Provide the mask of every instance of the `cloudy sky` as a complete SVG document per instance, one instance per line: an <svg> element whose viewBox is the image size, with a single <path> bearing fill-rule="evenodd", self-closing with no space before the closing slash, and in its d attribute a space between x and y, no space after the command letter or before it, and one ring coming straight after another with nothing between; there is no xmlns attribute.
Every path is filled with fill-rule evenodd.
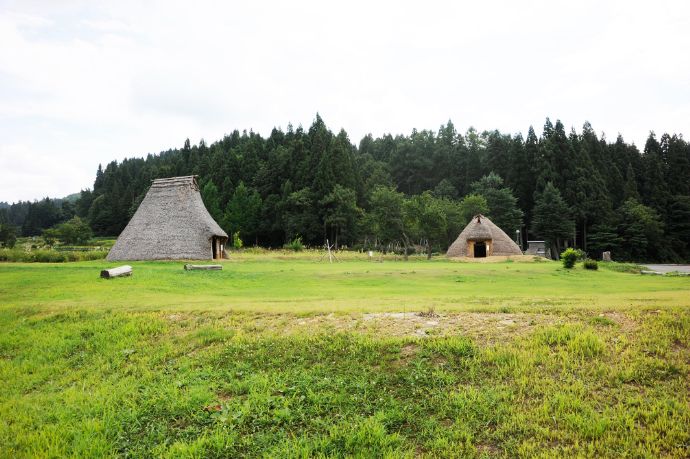
<svg viewBox="0 0 690 459"><path fill-rule="evenodd" d="M317 110L332 130L346 129L354 143L365 134L409 133L413 127L436 129L450 118L462 132L469 127L524 133L531 124L540 132L546 115L579 129L586 119L611 140L618 134L642 147L649 130L690 134L690 5L686 2L578 1L485 1L212 2L134 1L0 0L0 202L62 196L92 186L97 164L181 146L185 139L214 141L235 129L252 129L265 135L275 126L310 125Z"/></svg>

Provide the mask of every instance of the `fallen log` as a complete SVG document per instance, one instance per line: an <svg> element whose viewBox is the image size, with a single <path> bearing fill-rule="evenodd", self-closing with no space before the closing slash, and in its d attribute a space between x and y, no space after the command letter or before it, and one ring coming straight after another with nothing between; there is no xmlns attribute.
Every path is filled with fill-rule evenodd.
<svg viewBox="0 0 690 459"><path fill-rule="evenodd" d="M99 277L107 279L117 277L132 276L132 267L128 265L124 265L122 266L110 269L102 270Z"/></svg>
<svg viewBox="0 0 690 459"><path fill-rule="evenodd" d="M222 270L222 265L201 265L185 264L184 267L185 270Z"/></svg>
<svg viewBox="0 0 690 459"><path fill-rule="evenodd" d="M664 273L656 271L644 270L642 270L641 273L643 275L664 275Z"/></svg>

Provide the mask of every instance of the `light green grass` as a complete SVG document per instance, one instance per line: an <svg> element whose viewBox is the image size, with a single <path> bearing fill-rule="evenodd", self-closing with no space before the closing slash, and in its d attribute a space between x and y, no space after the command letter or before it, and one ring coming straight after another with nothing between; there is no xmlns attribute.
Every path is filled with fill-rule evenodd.
<svg viewBox="0 0 690 459"><path fill-rule="evenodd" d="M98 279L99 269L115 265L104 261L61 264L0 264L0 457L418 457L687 457L690 452L690 313L690 278L649 277L619 272L602 265L600 271L565 270L557 263L458 263L445 260L373 263L353 256L339 264L318 263L319 254L243 254L225 262L223 272L184 272L181 262L134 263L134 277L109 280ZM362 313L381 311L428 311L433 308L436 313L410 317L431 330L425 337L401 329L408 316L380 316L374 321ZM449 322L453 324L436 334L430 332ZM500 325L525 318L520 325Z"/></svg>
<svg viewBox="0 0 690 459"><path fill-rule="evenodd" d="M223 271L183 271L183 262L133 262L133 277L105 281L98 277L101 268L119 265L102 261L76 263L65 266L37 264L0 264L0 293L5 304L19 305L29 298L32 305L49 310L80 308L110 308L118 310L206 310L317 313L419 310L431 307L444 311L511 309L515 311L567 309L571 307L601 309L656 308L668 306L690 306L690 278L652 278L604 269L594 272L582 269L581 264L571 271L554 262L530 263L461 263L444 260L386 261L382 263L360 260L349 260L338 263L319 262L319 255L237 255L225 262Z"/></svg>

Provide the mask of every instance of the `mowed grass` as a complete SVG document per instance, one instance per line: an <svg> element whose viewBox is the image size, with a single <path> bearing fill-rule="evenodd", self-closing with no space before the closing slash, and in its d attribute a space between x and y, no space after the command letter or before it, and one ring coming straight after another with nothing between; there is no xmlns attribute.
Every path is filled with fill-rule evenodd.
<svg viewBox="0 0 690 459"><path fill-rule="evenodd" d="M653 308L668 306L690 306L690 279L633 275L604 268L596 272L582 269L566 270L557 262L523 263L459 263L444 259L376 262L364 260L364 256L332 264L320 260L320 254L288 255L233 255L232 259L223 263L223 271L183 271L183 262L131 262L135 271L132 277L109 281L98 279L100 269L119 265L102 261L73 263L67 266L30 263L0 264L0 291L5 305L32 305L53 311L78 308L111 308L115 310L204 310L306 313L396 311L430 308L449 311L510 309L515 311L566 309L571 307L624 309L634 306Z"/></svg>
<svg viewBox="0 0 690 459"><path fill-rule="evenodd" d="M318 261L319 255L243 255L226 262L221 272L183 272L181 262L135 263L133 277L105 281L98 278L99 269L115 265L103 261L62 264L0 264L0 455L4 457L514 457L688 457L690 453L690 278L647 277L608 269L564 271L558 263L454 263L443 259L375 262L353 258L333 265Z"/></svg>

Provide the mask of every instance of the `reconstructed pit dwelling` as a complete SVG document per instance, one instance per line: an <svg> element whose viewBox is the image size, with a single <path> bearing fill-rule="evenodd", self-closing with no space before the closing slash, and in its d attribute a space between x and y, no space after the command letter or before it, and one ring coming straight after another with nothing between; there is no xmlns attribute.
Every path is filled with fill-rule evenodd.
<svg viewBox="0 0 690 459"><path fill-rule="evenodd" d="M453 244L449 248L447 252L447 257L460 257L479 258L491 256L499 256L522 255L520 247L502 230L486 217L480 214L475 216L460 234Z"/></svg>
<svg viewBox="0 0 690 459"><path fill-rule="evenodd" d="M173 259L196 260L219 259L227 257L225 246L229 237L211 216L204 205L195 176L184 176L153 180L152 185L130 221L118 238L107 257L108 261L127 260L156 260Z"/></svg>

